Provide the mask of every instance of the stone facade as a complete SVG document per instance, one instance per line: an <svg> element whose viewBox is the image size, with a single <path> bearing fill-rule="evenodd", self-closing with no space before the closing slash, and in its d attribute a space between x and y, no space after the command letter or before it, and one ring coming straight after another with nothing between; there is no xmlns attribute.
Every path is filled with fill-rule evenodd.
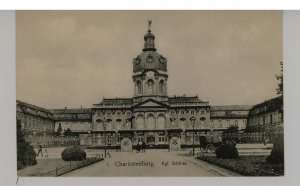
<svg viewBox="0 0 300 186"><path fill-rule="evenodd" d="M247 132L265 132L264 129L268 129L273 131L274 132L283 132L283 96L280 96L269 100L267 100L254 106L253 107L249 112L247 126Z"/></svg>
<svg viewBox="0 0 300 186"><path fill-rule="evenodd" d="M50 110L53 114L53 118L55 122L55 130L56 132L60 124L62 128L62 132L65 130L69 129L71 130L73 134L77 134L84 133L88 132L92 130L92 123L91 110L90 108L70 109L64 108L66 109L54 109Z"/></svg>
<svg viewBox="0 0 300 186"><path fill-rule="evenodd" d="M247 124L247 120L249 111L252 107L251 105L228 105L226 106L212 106L211 109L211 127L216 131L222 131L226 129L231 126L238 126L238 129L242 131L246 128Z"/></svg>
<svg viewBox="0 0 300 186"><path fill-rule="evenodd" d="M26 136L29 135L41 135L45 136L46 135L53 135L54 131L54 122L53 115L49 110L33 105L17 100L16 103L16 115L17 119L21 121L22 128L23 132Z"/></svg>

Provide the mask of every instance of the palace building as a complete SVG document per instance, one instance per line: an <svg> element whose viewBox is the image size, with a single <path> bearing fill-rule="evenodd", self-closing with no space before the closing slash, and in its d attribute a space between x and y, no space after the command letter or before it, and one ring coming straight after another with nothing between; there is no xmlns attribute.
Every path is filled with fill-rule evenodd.
<svg viewBox="0 0 300 186"><path fill-rule="evenodd" d="M91 108L85 108L71 109L67 108L61 109L51 109L49 110L31 106L38 111L33 115L45 113L45 117L36 121L49 121L49 129L56 131L59 125L64 130L70 129L74 133L80 137L80 144L84 146L111 146L112 148L120 146L123 139L127 139L134 145L140 142L145 142L148 147L158 147L168 146L173 139L172 144L189 145L193 144L193 132L194 136L195 144L199 144L200 135L211 133L220 133L233 125L238 126L241 131L246 128L248 113L252 106L244 105L211 106L208 101L204 101L197 96L168 96L168 59L158 52L155 46L155 36L150 29L151 23L149 21L149 27L147 32L144 36L144 47L139 55L134 58L132 62L133 67L132 76L132 82L134 86L133 97L127 98L105 98L99 103L93 104ZM26 129L31 125L23 119ZM23 107L21 103L18 111L18 115L22 114L19 111ZM55 128L51 123L55 123Z"/></svg>
<svg viewBox="0 0 300 186"><path fill-rule="evenodd" d="M203 101L197 96L168 96L168 59L158 52L155 46L155 37L150 28L151 22L147 32L144 36L144 47L141 53L134 58L132 63L133 67L132 78L132 82L134 85L134 96L131 98L105 98L99 103L92 106L92 130L87 134L82 134L81 145L103 145L106 141L107 145L118 146L123 138L131 139L133 144L144 141L148 146L159 146L168 145L170 140L174 137L180 140L180 144L187 145L192 144L192 135L195 131L195 143L199 145L199 135L214 131L221 131L232 125L241 125L243 130L246 126L247 116L250 106L244 106L211 107L208 101Z"/></svg>

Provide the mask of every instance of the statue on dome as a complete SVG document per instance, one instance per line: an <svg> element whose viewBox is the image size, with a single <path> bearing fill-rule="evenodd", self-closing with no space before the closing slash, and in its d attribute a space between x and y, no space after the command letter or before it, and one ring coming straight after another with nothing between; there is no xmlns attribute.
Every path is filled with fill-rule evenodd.
<svg viewBox="0 0 300 186"><path fill-rule="evenodd" d="M148 19L148 29L150 32L151 23L152 25L152 20Z"/></svg>

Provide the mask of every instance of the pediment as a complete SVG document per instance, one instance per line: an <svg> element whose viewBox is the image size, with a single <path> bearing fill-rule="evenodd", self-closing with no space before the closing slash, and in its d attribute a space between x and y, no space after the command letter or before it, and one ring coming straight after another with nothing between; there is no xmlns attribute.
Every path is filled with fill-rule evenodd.
<svg viewBox="0 0 300 186"><path fill-rule="evenodd" d="M163 103L152 99L148 99L148 100L142 102L135 105L134 107L166 107L169 106Z"/></svg>

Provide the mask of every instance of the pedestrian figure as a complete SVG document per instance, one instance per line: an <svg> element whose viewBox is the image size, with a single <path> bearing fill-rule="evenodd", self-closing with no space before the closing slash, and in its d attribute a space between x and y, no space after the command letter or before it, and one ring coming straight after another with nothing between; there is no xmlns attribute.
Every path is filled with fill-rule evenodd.
<svg viewBox="0 0 300 186"><path fill-rule="evenodd" d="M42 158L43 157L42 146L43 145L38 145L38 149L37 158L41 152L41 154Z"/></svg>
<svg viewBox="0 0 300 186"><path fill-rule="evenodd" d="M111 156L109 152L107 152L107 155L110 159L111 157Z"/></svg>
<svg viewBox="0 0 300 186"><path fill-rule="evenodd" d="M145 154L146 144L143 140L142 145L142 152L144 152Z"/></svg>
<svg viewBox="0 0 300 186"><path fill-rule="evenodd" d="M47 150L48 149L44 148L45 157L48 158L48 155Z"/></svg>
<svg viewBox="0 0 300 186"><path fill-rule="evenodd" d="M136 148L137 152L136 150L137 153L140 152L140 148L141 148L139 143L138 141Z"/></svg>

